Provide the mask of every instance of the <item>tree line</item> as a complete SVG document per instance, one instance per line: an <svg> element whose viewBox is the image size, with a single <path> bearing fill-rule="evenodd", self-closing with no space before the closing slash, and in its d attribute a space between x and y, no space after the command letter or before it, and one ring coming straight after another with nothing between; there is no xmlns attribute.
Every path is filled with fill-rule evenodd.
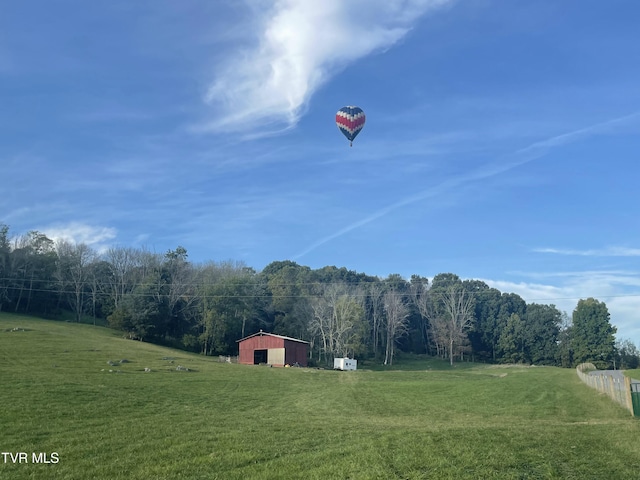
<svg viewBox="0 0 640 480"><path fill-rule="evenodd" d="M9 237L9 227L0 223L0 310L57 318L69 313L75 322L88 321L118 329L130 338L172 346L209 355L236 355L237 340L260 330L309 341L311 361L319 365L332 364L334 357L355 356L392 364L399 351L446 358L450 363L467 360L494 363L521 363L570 367L589 360L600 368L638 368L640 353L632 340L615 340L615 330L605 303L592 298L579 300L571 318L553 305L527 303L515 293L503 293L479 280L463 280L453 273L440 273L430 280L417 274L406 279L396 273L383 278L332 266L314 269L289 261L273 261L260 272L235 261L190 263L186 249L180 246L163 254L127 247L113 247L100 254L86 244L52 240L36 230L15 238Z"/></svg>

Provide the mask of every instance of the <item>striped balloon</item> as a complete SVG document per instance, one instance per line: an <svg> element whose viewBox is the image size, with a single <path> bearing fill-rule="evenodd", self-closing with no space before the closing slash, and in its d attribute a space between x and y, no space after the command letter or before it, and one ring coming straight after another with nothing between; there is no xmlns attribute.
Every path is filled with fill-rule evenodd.
<svg viewBox="0 0 640 480"><path fill-rule="evenodd" d="M352 142L360 132L364 126L366 118L364 112L358 106L345 106L338 111L336 115L336 123L338 128L350 142L351 147L352 146Z"/></svg>

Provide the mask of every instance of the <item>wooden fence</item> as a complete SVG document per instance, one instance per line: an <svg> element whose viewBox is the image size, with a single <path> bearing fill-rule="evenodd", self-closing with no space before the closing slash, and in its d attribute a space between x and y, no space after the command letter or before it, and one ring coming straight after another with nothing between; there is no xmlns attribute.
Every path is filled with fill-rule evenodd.
<svg viewBox="0 0 640 480"><path fill-rule="evenodd" d="M589 372L598 370L592 363L584 363L577 366L576 370L580 379L589 386L605 394L628 410L634 416L634 409L632 400L631 383L631 379L621 374L617 375L607 374L603 372L598 374L590 375Z"/></svg>

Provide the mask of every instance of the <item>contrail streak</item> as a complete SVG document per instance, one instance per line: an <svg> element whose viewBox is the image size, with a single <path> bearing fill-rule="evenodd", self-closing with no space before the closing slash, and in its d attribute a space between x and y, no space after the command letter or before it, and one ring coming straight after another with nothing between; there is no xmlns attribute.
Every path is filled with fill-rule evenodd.
<svg viewBox="0 0 640 480"><path fill-rule="evenodd" d="M342 236L351 231L368 224L382 217L395 210L422 200L443 194L455 187L472 182L492 177L508 171L546 155L551 149L575 142L581 139L601 133L606 133L610 127L626 123L640 116L640 111L631 114L558 135L536 142L516 151L511 155L517 158L510 163L493 163L487 164L475 171L443 182L431 188L400 200L381 209L364 218L345 227L332 234L317 240L292 258L297 259L309 253L322 245Z"/></svg>

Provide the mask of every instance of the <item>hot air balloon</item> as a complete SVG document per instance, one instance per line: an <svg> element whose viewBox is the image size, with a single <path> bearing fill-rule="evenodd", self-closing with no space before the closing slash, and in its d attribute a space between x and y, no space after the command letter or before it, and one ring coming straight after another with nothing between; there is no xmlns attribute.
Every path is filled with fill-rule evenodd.
<svg viewBox="0 0 640 480"><path fill-rule="evenodd" d="M336 123L338 128L350 142L350 147L355 138L360 132L364 126L366 118L364 112L358 106L345 106L338 111L336 115Z"/></svg>

